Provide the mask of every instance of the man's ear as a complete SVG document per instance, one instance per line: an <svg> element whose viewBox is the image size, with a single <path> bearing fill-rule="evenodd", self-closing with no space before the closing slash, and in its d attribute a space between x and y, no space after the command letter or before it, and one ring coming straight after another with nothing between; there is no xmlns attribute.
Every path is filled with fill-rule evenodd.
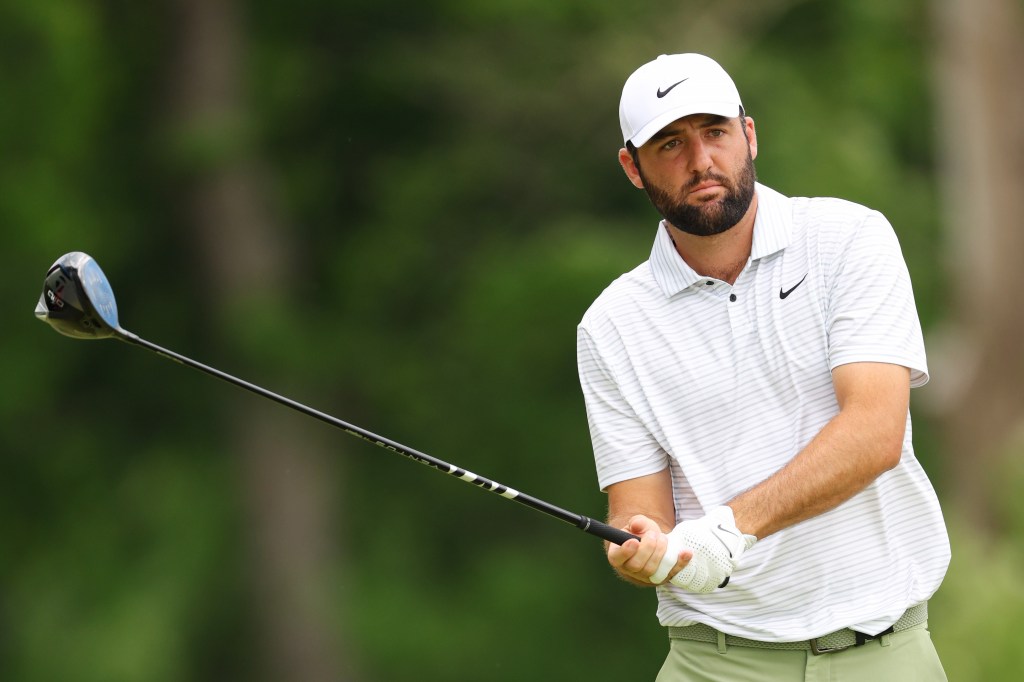
<svg viewBox="0 0 1024 682"><path fill-rule="evenodd" d="M744 117L744 132L746 136L751 153L751 158L756 160L758 148L756 132L754 121L751 117Z"/></svg>
<svg viewBox="0 0 1024 682"><path fill-rule="evenodd" d="M640 176L639 170L628 149L620 148L618 155L618 159L621 166L629 179L634 186L641 189L644 187L643 182Z"/></svg>

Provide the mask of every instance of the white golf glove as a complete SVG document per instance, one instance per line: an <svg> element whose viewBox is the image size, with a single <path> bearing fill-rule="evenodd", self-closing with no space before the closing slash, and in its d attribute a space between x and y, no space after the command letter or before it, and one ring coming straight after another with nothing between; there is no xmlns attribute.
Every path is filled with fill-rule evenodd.
<svg viewBox="0 0 1024 682"><path fill-rule="evenodd" d="M693 556L688 565L671 579L672 584L692 592L704 594L711 593L731 576L744 552L750 549L758 539L754 536L741 533L736 526L732 510L727 506L719 506L711 509L703 518L681 522L668 535L668 547L659 568L649 579L654 585L662 583L676 563L679 553L685 549L691 550Z"/></svg>

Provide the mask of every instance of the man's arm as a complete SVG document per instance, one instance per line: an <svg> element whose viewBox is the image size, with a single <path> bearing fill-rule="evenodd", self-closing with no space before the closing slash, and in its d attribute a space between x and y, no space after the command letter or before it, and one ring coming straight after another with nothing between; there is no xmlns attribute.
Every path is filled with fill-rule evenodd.
<svg viewBox="0 0 1024 682"><path fill-rule="evenodd" d="M897 465L900 459L909 402L909 368L883 363L851 363L833 369L833 382L840 411L794 459L769 478L729 502L739 531L761 538L832 509L861 491L881 474ZM624 580L640 585L648 585L666 553L668 534L675 524L670 471L666 469L658 473L609 485L609 525L623 528L642 537L641 541L630 540L620 547L609 544L607 550L608 561ZM692 552L682 551L677 558L668 579L684 568L692 557Z"/></svg>
<svg viewBox="0 0 1024 682"><path fill-rule="evenodd" d="M833 369L833 382L840 411L794 459L770 477L727 503L732 508L738 528L760 539L799 522L826 512L857 494L884 472L896 466L900 459L909 402L909 369L898 365L881 363L850 363Z"/></svg>
<svg viewBox="0 0 1024 682"><path fill-rule="evenodd" d="M670 472L667 468L657 473L616 483L608 487L609 514L608 524L617 528L622 528L641 537L641 541L629 540L621 546L606 543L608 561L620 576L627 581L642 586L652 586L648 578L655 573L663 558L668 544L666 534L676 525ZM673 575L684 567L692 554L684 551L669 575Z"/></svg>

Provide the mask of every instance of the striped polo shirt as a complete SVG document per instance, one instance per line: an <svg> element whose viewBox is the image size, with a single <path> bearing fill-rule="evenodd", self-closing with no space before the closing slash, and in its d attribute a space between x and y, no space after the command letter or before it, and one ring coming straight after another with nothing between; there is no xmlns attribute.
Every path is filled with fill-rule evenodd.
<svg viewBox="0 0 1024 682"><path fill-rule="evenodd" d="M660 224L650 259L612 283L594 302L578 326L578 360L600 487L670 468L677 522L698 517L769 477L792 459L839 412L830 371L841 364L866 361L898 364L910 368L911 387L923 386L929 374L909 275L895 234L882 214L851 202L829 198L788 198L760 184L750 258L734 284L699 275L678 255L665 226ZM703 596L666 584L658 587L659 620L668 627L702 622L731 634L768 641L795 641L819 636L848 626L871 635L888 627L908 608L928 599L938 589L951 555L937 496L914 454L909 412L900 463L841 506L763 539L744 556L728 587Z"/></svg>

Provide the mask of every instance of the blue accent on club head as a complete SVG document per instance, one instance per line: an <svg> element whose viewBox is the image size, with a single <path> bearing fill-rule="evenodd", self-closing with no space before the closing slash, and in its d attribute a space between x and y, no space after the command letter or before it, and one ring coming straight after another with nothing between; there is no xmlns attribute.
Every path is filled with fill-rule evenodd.
<svg viewBox="0 0 1024 682"><path fill-rule="evenodd" d="M117 308L113 292L108 280L96 261L89 256L79 268L79 276L85 295L105 324L116 331L119 327Z"/></svg>

